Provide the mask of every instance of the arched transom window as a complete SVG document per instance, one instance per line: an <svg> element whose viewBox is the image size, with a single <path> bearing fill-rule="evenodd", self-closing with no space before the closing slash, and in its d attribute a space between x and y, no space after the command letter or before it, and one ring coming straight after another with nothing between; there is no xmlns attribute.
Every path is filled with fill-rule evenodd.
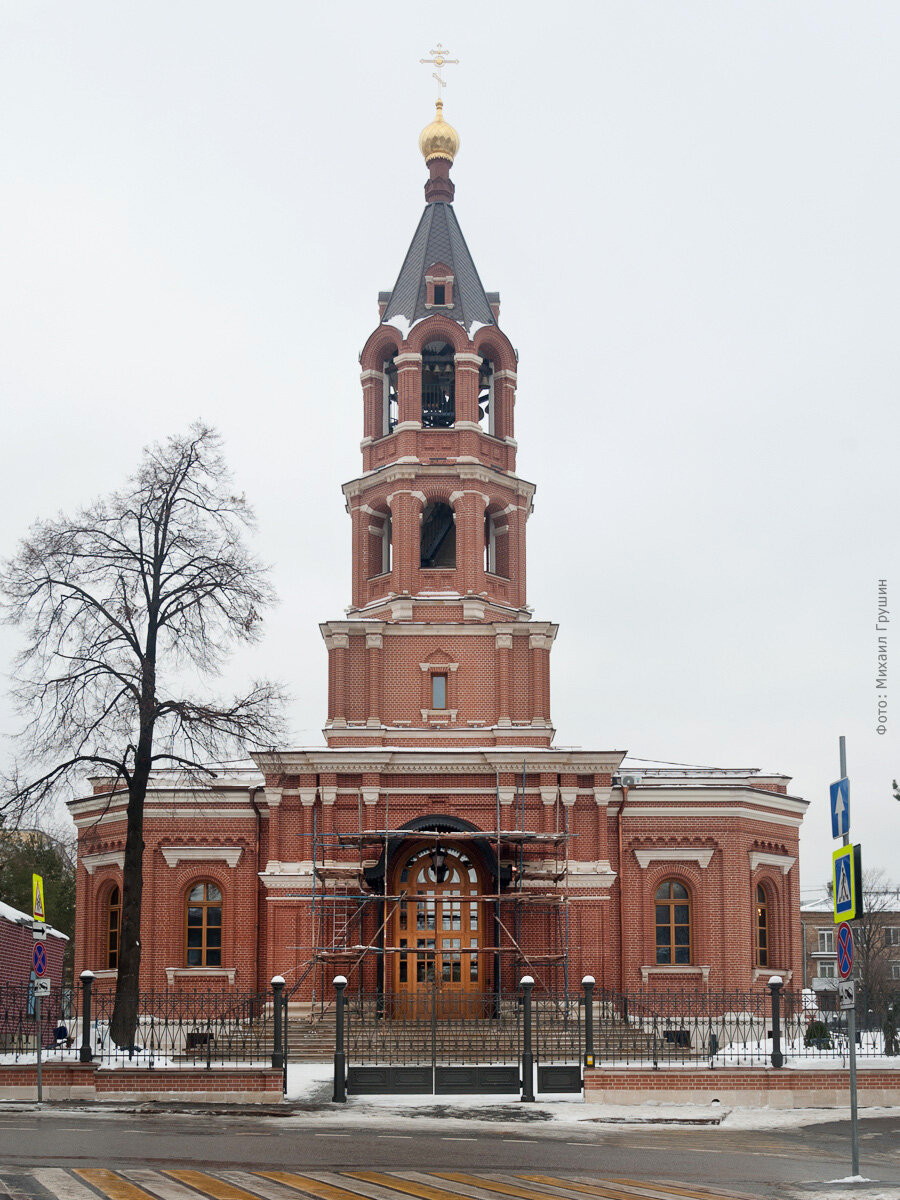
<svg viewBox="0 0 900 1200"><path fill-rule="evenodd" d="M688 965L691 961L691 926L690 897L687 889L681 882L670 880L658 886L655 895L655 920L656 964Z"/></svg>
<svg viewBox="0 0 900 1200"><path fill-rule="evenodd" d="M222 966L222 893L216 885L210 882L201 882L194 885L188 893L186 905L186 933L185 962L188 967L211 966Z"/></svg>

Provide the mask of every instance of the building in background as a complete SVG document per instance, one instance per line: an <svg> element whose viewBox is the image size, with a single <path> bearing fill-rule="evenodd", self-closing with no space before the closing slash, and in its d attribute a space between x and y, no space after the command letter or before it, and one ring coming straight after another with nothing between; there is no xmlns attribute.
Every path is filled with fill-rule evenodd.
<svg viewBox="0 0 900 1200"><path fill-rule="evenodd" d="M900 1000L900 889L887 887L865 894L867 912L861 919L853 922L854 944L854 977L861 988L860 1005L882 1009L891 998ZM837 926L834 921L832 896L824 888L821 896L801 903L801 925L804 953L803 986L815 990L820 1010L831 1011L837 1007L837 987L840 978L837 961Z"/></svg>
<svg viewBox="0 0 900 1200"><path fill-rule="evenodd" d="M33 917L0 900L0 983L20 985L29 983L34 978L33 961L34 940L32 934ZM47 936L43 942L46 952L47 967L45 977L49 979L54 989L60 989L63 981L63 960L68 939L65 934L48 925L46 931Z"/></svg>
<svg viewBox="0 0 900 1200"><path fill-rule="evenodd" d="M788 794L787 776L628 762L622 750L558 747L550 706L551 654L558 626L534 615L526 599L526 539L536 486L517 474L516 403L519 358L500 323L500 293L485 291L456 216L451 166L460 142L439 104L419 141L428 169L423 213L392 291L378 293L378 320L361 353L361 473L342 488L351 523L352 595L347 613L320 626L328 657L328 710L322 747L279 749L201 788L158 775L146 795L142 977L144 987L261 987L281 973L295 1002L321 999L340 970L357 986L385 995L386 1011L401 1015L422 993L437 993L463 1014L484 1015L484 995L510 989L527 972L541 989L574 991L587 972L605 989L750 990L777 973L796 988L802 971L799 913L798 831L807 803ZM104 984L117 972L126 798L99 779L93 794L70 804L79 832L76 971L90 967ZM534 353L557 354L563 329L556 321ZM596 495L571 520L597 520ZM561 397L546 397L547 420L557 421ZM597 694L615 684L597 677Z"/></svg>

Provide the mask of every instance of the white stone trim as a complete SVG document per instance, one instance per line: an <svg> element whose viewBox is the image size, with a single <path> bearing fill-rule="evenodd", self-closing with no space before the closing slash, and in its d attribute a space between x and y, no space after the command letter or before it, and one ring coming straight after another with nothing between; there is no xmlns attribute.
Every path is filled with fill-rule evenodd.
<svg viewBox="0 0 900 1200"><path fill-rule="evenodd" d="M598 860L594 861L568 861L568 875L564 885L569 889L578 888L593 888L610 889L617 876L617 872L611 868L610 860Z"/></svg>
<svg viewBox="0 0 900 1200"><path fill-rule="evenodd" d="M454 672L458 670L459 663L436 663L420 662L419 665L422 672L426 673L433 670L441 674L443 671Z"/></svg>
<svg viewBox="0 0 900 1200"><path fill-rule="evenodd" d="M761 865L778 867L786 876L796 862L796 858L790 855L755 851L749 851L749 857L750 869L752 873Z"/></svg>
<svg viewBox="0 0 900 1200"><path fill-rule="evenodd" d="M110 851L84 855L80 860L90 875L93 875L97 868L112 865L124 870L124 850L121 851Z"/></svg>
<svg viewBox="0 0 900 1200"><path fill-rule="evenodd" d="M379 800L380 794L379 790L377 789L362 789L361 793L363 801L366 806L373 806L377 804Z"/></svg>
<svg viewBox="0 0 900 1200"><path fill-rule="evenodd" d="M608 806L611 797L612 789L610 785L605 787L594 787L593 792L594 800L597 805L603 807Z"/></svg>
<svg viewBox="0 0 900 1200"><path fill-rule="evenodd" d="M645 965L640 968L643 982L647 982L650 975L665 975L680 976L701 975L704 983L708 983L709 974L711 969L709 965L694 966L690 965Z"/></svg>
<svg viewBox="0 0 900 1200"><path fill-rule="evenodd" d="M243 847L187 846L161 846L160 850L168 866L174 869L181 861L204 862L223 861L231 868L236 867L243 853Z"/></svg>
<svg viewBox="0 0 900 1200"><path fill-rule="evenodd" d="M202 967L165 967L169 986L174 986L176 980L195 978L227 978L229 984L235 984L236 968Z"/></svg>
<svg viewBox="0 0 900 1200"><path fill-rule="evenodd" d="M789 983L793 974L792 970L775 967L763 967L759 968L755 968L752 973L752 982L756 983L759 979L775 975L779 976L783 979L785 984Z"/></svg>
<svg viewBox="0 0 900 1200"><path fill-rule="evenodd" d="M634 854L640 866L645 869L651 862L696 862L703 870L708 866L714 852L714 848L697 848L670 848L648 849L635 849Z"/></svg>
<svg viewBox="0 0 900 1200"><path fill-rule="evenodd" d="M718 806L700 807L670 805L644 808L629 805L624 809L623 818L649 817L653 818L664 817L728 817L752 820L800 829L804 817L784 815L737 806L732 807ZM641 789L641 799L645 798Z"/></svg>
<svg viewBox="0 0 900 1200"><path fill-rule="evenodd" d="M560 794L563 806L569 808L575 805L578 793L577 787L560 787Z"/></svg>

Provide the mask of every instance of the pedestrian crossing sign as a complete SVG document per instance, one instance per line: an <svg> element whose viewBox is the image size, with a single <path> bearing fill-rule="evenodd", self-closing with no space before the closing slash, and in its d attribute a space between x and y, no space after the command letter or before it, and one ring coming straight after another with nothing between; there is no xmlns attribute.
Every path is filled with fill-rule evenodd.
<svg viewBox="0 0 900 1200"><path fill-rule="evenodd" d="M34 920L42 922L46 920L44 897L43 879L41 875L33 874L33 916Z"/></svg>
<svg viewBox="0 0 900 1200"><path fill-rule="evenodd" d="M859 845L847 845L833 852L833 903L835 923L857 919L863 915L861 866L861 849Z"/></svg>

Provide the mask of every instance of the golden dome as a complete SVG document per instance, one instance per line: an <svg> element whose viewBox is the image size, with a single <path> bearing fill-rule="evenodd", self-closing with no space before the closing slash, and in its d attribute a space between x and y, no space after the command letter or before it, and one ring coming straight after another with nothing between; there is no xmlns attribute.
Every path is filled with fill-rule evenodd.
<svg viewBox="0 0 900 1200"><path fill-rule="evenodd" d="M424 128L419 137L419 148L427 162L434 158L448 159L452 163L459 150L460 140L458 133L450 124L445 121L442 114L443 106L443 101L439 98L436 102L436 115L435 120Z"/></svg>

